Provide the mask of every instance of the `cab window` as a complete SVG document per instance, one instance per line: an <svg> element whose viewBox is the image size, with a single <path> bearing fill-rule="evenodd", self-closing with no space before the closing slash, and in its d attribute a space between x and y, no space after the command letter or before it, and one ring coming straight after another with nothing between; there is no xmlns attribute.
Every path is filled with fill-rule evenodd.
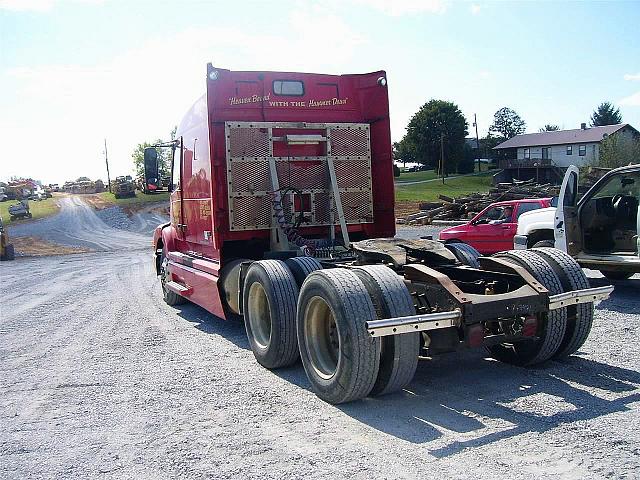
<svg viewBox="0 0 640 480"><path fill-rule="evenodd" d="M478 224L486 224L495 221L499 221L502 223L509 223L513 222L512 216L513 216L513 206L498 206L490 209L485 212L476 222Z"/></svg>
<svg viewBox="0 0 640 480"><path fill-rule="evenodd" d="M517 217L518 219L521 214L531 211L542 208L540 204L536 202L529 202L525 203L520 203L518 207L517 213Z"/></svg>
<svg viewBox="0 0 640 480"><path fill-rule="evenodd" d="M273 80L273 91L275 95L290 96L300 96L304 95L304 85L302 81L286 80Z"/></svg>
<svg viewBox="0 0 640 480"><path fill-rule="evenodd" d="M594 198L612 197L616 195L622 195L640 198L640 172L632 172L630 173L615 175L608 179L606 183L602 185L598 191L593 197Z"/></svg>

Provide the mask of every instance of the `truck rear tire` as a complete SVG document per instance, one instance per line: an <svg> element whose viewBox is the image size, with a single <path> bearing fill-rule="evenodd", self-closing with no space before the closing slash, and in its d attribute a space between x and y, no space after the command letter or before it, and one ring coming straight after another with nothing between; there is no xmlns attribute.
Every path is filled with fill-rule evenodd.
<svg viewBox="0 0 640 480"><path fill-rule="evenodd" d="M370 395L382 395L398 391L404 388L412 381L417 367L420 348L420 332L410 332L405 334L386 336L381 338L380 364L377 378ZM361 266L352 270L362 281L372 300L378 319L415 315L415 307L411 296L401 277L388 267L382 265Z"/></svg>
<svg viewBox="0 0 640 480"><path fill-rule="evenodd" d="M539 364L548 360L554 356L563 343L567 326L567 310L563 307L538 316L538 340L529 340L507 345L503 344L492 346L488 348L493 357L503 362L522 366ZM563 288L560 279L549 262L533 251L525 250L514 250L496 254L496 257L508 260L524 268L552 294L563 293Z"/></svg>
<svg viewBox="0 0 640 480"><path fill-rule="evenodd" d="M604 270L600 270L600 271L607 279L612 280L625 280L630 278L635 273L631 272L618 271Z"/></svg>
<svg viewBox="0 0 640 480"><path fill-rule="evenodd" d="M591 330L594 313L594 306L592 302L567 307L567 329L563 343L553 358L563 358L576 352L585 342ZM573 258L563 251L553 248L539 248L532 251L544 258L552 267L558 276L565 292L575 290L589 288L590 286L588 279L579 265Z"/></svg>
<svg viewBox="0 0 640 480"><path fill-rule="evenodd" d="M445 244L445 247L451 251L460 262L471 267L476 268L481 268L477 259L481 255L475 248L468 244L461 242L453 242Z"/></svg>
<svg viewBox="0 0 640 480"><path fill-rule="evenodd" d="M316 271L310 274L305 281L300 292L297 313L297 329L301 360L309 380L317 396L330 403L337 404L357 400L367 396L372 391L377 379L380 361L380 339L371 337L365 327L365 322L376 318L376 312L368 292L360 278L354 272L341 268Z"/></svg>
<svg viewBox="0 0 640 480"><path fill-rule="evenodd" d="M556 243L552 240L542 240L533 244L532 248L538 248L549 247L553 248L555 244Z"/></svg>
<svg viewBox="0 0 640 480"><path fill-rule="evenodd" d="M298 360L298 346L296 332L296 300L298 296L298 287L292 274L282 261L274 260L263 260L252 263L247 272L244 283L243 296L243 310L245 327L251 348L258 363L269 369L274 369L291 365Z"/></svg>
<svg viewBox="0 0 640 480"><path fill-rule="evenodd" d="M293 275L298 286L299 289L308 275L317 270L321 270L322 266L318 260L312 257L293 257L285 260L285 263Z"/></svg>

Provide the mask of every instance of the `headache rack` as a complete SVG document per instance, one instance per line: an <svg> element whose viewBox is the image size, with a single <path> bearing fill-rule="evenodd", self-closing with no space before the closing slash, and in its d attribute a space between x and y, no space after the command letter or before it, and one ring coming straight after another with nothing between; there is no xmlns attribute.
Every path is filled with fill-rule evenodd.
<svg viewBox="0 0 640 480"><path fill-rule="evenodd" d="M229 218L230 231L270 229L275 227L273 208L274 191L279 190L283 210L292 223L298 221L300 227L373 223L373 208L371 166L370 131L369 124L357 123L239 122L225 122Z"/></svg>

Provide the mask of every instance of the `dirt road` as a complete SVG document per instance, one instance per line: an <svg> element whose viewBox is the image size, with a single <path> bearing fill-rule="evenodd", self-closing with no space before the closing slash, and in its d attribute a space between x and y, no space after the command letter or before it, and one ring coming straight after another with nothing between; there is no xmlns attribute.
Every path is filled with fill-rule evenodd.
<svg viewBox="0 0 640 480"><path fill-rule="evenodd" d="M147 237L119 230L104 249L121 244L119 250L45 258L24 258L0 266L0 478L116 478L279 478L472 478L638 478L640 474L640 325L640 279L619 283L612 298L599 304L593 333L577 356L536 369L515 368L487 359L479 350L422 360L410 389L402 393L333 407L314 396L300 364L271 373L255 363L241 323L221 321L193 304L174 309L163 304L159 285L151 268ZM90 241L76 231L69 238ZM603 285L603 280L594 278L593 285Z"/></svg>
<svg viewBox="0 0 640 480"><path fill-rule="evenodd" d="M10 233L11 237L32 236L43 238L50 242L69 246L86 248L97 251L110 251L128 249L147 248L150 244L149 236L139 233L149 230L149 225L142 225L139 217L135 217L136 223L136 229L132 231L119 230L113 228L98 217L93 209L78 196L60 197L61 212L55 215L38 221L11 226Z"/></svg>

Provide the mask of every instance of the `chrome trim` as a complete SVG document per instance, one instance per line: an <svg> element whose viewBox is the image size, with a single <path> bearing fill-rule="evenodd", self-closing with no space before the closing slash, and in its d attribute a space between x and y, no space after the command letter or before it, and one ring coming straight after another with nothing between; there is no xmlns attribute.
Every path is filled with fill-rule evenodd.
<svg viewBox="0 0 640 480"><path fill-rule="evenodd" d="M386 319L382 319L365 322L365 326L372 337L378 337L399 334L421 331L433 330L458 326L463 314L458 308L453 311L416 315Z"/></svg>
<svg viewBox="0 0 640 480"><path fill-rule="evenodd" d="M602 300L607 299L614 290L614 286L605 286L601 287L597 287L572 291L550 296L549 299L549 310L552 310L572 305L584 303L589 303Z"/></svg>

